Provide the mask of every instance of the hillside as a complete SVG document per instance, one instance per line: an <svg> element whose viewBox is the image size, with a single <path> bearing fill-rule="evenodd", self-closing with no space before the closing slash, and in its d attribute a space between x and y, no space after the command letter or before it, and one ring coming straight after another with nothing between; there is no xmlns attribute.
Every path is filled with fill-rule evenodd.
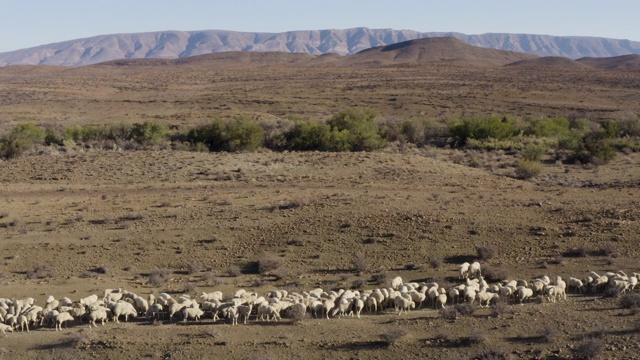
<svg viewBox="0 0 640 360"><path fill-rule="evenodd" d="M502 65L519 60L537 58L535 55L499 50L483 48L470 45L461 40L451 37L442 37L440 38L432 38L412 40L391 45L378 47L366 50L349 57L348 62L353 64L355 63L390 64L426 62L441 62L474 65Z"/></svg>
<svg viewBox="0 0 640 360"><path fill-rule="evenodd" d="M529 59L522 60L507 64L506 66L520 67L524 68L543 67L549 67L565 69L589 69L589 66L571 59L563 57L541 57L537 58Z"/></svg>
<svg viewBox="0 0 640 360"><path fill-rule="evenodd" d="M604 69L640 69L640 55L631 54L633 55L627 55L608 58L597 58L587 57L576 60L580 63L597 68Z"/></svg>
<svg viewBox="0 0 640 360"><path fill-rule="evenodd" d="M354 54L363 50L410 40L435 37L455 37L472 45L494 49L529 53L541 56L562 56L571 58L594 57L608 57L632 54L640 54L640 43L626 40L586 37L569 37L523 34L492 34L470 35L453 32L419 32L410 30L372 29L362 27L342 30L316 30L294 31L279 33L255 33L218 30L192 31L164 31L144 33L116 34L104 35L44 45L36 47L0 53L0 66L15 65L48 65L81 66L119 59L153 58L168 59L182 58L211 53L235 51L254 52L280 52L305 53L316 55L331 53L342 55Z"/></svg>

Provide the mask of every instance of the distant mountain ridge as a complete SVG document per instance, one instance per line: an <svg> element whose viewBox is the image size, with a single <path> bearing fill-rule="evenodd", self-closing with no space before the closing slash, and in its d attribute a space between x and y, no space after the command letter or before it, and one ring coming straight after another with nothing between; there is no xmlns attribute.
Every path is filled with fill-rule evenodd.
<svg viewBox="0 0 640 360"><path fill-rule="evenodd" d="M119 59L148 58L174 59L210 53L234 51L246 51L308 53L314 55L333 53L341 55L351 55L366 49L417 39L436 37L455 37L474 46L533 54L541 56L560 56L575 59L585 57L611 57L632 54L640 54L640 42L593 37L573 37L521 34L494 34L469 35L453 32L419 32L411 30L373 29L361 27L352 29L336 30L311 30L276 33L257 33L216 30L194 31L165 31L141 33L103 35L39 46L15 51L0 53L0 66L15 65L48 65L81 66Z"/></svg>

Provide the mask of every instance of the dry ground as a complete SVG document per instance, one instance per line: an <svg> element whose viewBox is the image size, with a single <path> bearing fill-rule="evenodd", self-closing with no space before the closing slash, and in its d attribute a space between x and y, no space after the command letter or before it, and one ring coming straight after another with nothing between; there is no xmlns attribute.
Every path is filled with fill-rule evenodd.
<svg viewBox="0 0 640 360"><path fill-rule="evenodd" d="M371 276L383 271L410 280L454 281L456 264L476 257L475 245L494 244L498 253L485 265L505 269L511 277L528 279L541 274L584 277L587 271L639 271L640 195L640 154L621 155L610 164L594 168L557 164L548 157L543 174L529 182L510 178L516 158L504 153L466 153L457 150L401 148L394 145L381 152L356 154L263 152L240 154L157 151L122 152L110 151L62 152L51 150L0 163L0 297L34 296L41 303L48 294L77 298L118 285L140 294L220 289L228 293L240 287L264 292L274 288L298 289L350 287L360 279L366 288L378 287ZM386 119L501 114L544 116L587 116L594 119L636 116L640 111L640 72L549 68L541 70L432 64L379 67L333 67L318 61L317 66L135 67L98 66L75 69L43 68L0 68L0 132L22 121L60 125L159 120L186 127L220 116L248 115L265 120L293 115L322 120L349 106L372 106ZM0 336L0 356L7 358L219 358L259 359L304 358L465 358L502 348L521 358L575 358L574 350L585 336L600 336L605 345L604 358L639 358L639 332L633 328L639 317L619 308L616 298L571 295L565 303L512 306L512 311L493 318L487 309L449 323L432 310L421 309L406 315L364 315L362 319L306 320L302 322L256 323L234 327L220 323L150 325L143 321L89 330L84 323L58 334L50 329ZM252 264L264 254L279 256L284 263L280 278L256 275ZM171 281L156 288L148 283L148 273L155 268L172 269ZM392 347L380 341L380 335L398 326L409 333ZM545 325L560 329L555 342L546 342L538 334ZM370 269L356 274L351 259L363 253ZM29 279L27 274L40 264L50 267L51 275ZM487 337L484 342L469 345L465 339L477 328ZM584 246L587 256L558 258L559 254ZM236 278L226 275L232 265L242 266L245 273ZM441 259L445 266L435 270L429 266L431 258ZM199 264L199 271L188 274L189 264ZM609 245L617 257L601 253ZM475 168L462 166L472 157Z"/></svg>
<svg viewBox="0 0 640 360"><path fill-rule="evenodd" d="M474 245L496 244L499 252L487 264L506 269L512 278L528 278L542 274L583 277L587 271L619 270L638 271L637 235L640 228L639 183L638 154L620 157L611 164L590 170L574 166L549 165L539 185L443 161L452 156L445 151L412 150L406 153L335 154L317 153L284 153L210 154L186 152L83 152L29 156L0 164L0 207L6 214L0 231L3 261L2 296L9 297L35 296L40 302L49 294L76 298L118 285L140 294L221 289L227 292L240 287L262 292L275 288L296 289L350 287L355 279L367 280L366 288L378 286L370 278L381 269L409 280L453 281L456 263L476 256ZM108 326L90 331L82 324L59 334L50 329L7 335L0 342L12 357L91 357L120 358L126 351L139 357L158 358L168 352L175 358L209 357L252 358L264 353L274 358L296 358L302 353L311 358L342 357L440 358L456 354L477 355L495 348L506 348L525 358L555 354L563 359L575 356L565 344L575 346L584 336L603 330L607 357L630 358L638 349L638 336L632 327L638 316L627 315L612 298L572 296L562 304L531 304L511 307L515 311L493 319L488 309L448 324L433 310L419 310L407 315L366 315L361 319L304 320L301 324L282 323L231 327L225 324L149 325L144 322ZM227 277L226 270L231 264L246 266L266 253L280 256L289 275L280 280L255 274ZM146 274L155 267L173 269L172 281L156 289L147 283ZM396 325L409 332L399 343L388 348L378 336ZM26 279L25 272L40 264L50 265L54 275L40 279ZM538 335L545 323L561 329L556 342L547 344ZM590 254L553 263L558 254L583 245ZM371 269L359 275L353 271L352 257L363 252ZM488 338L482 344L468 345L462 340L479 327ZM618 256L610 259L596 252L611 242ZM444 259L444 268L430 269L429 258ZM191 275L187 272L190 263L199 263L201 270ZM108 273L91 275L91 270L105 266ZM413 262L419 269L405 270Z"/></svg>

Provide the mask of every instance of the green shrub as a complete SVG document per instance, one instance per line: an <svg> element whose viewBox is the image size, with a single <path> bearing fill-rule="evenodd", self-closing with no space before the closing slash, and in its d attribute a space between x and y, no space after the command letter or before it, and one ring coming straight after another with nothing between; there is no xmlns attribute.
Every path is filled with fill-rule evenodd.
<svg viewBox="0 0 640 360"><path fill-rule="evenodd" d="M559 118L546 118L542 119L532 120L529 127L526 132L526 133L530 135L534 135L540 137L550 137L567 135L570 130L570 121L565 118L561 117Z"/></svg>
<svg viewBox="0 0 640 360"><path fill-rule="evenodd" d="M332 140L339 142L333 146L344 149L339 151L372 151L383 147L387 143L380 134L381 130L375 120L379 114L375 110L367 108L362 110L356 109L351 109L343 111L333 116L327 123L331 128Z"/></svg>
<svg viewBox="0 0 640 360"><path fill-rule="evenodd" d="M545 147L540 145L534 144L530 144L526 146L525 147L522 152L522 155L525 160L534 161L539 161L545 153L546 149Z"/></svg>
<svg viewBox="0 0 640 360"><path fill-rule="evenodd" d="M142 123L136 123L132 125L131 132L131 136L134 141L142 145L151 145L158 144L167 140L168 128L166 124L158 122L144 122Z"/></svg>
<svg viewBox="0 0 640 360"><path fill-rule="evenodd" d="M331 151L330 146L331 130L329 126L325 124L321 124L314 121L302 121L296 123L292 129L292 130L287 133L287 147L292 150L305 151Z"/></svg>
<svg viewBox="0 0 640 360"><path fill-rule="evenodd" d="M220 119L215 119L210 123L190 130L187 136L187 140L194 144L202 143L208 147L210 151L233 151L254 150L262 146L264 131L261 126L254 121L245 117L240 117L235 120L227 121Z"/></svg>
<svg viewBox="0 0 640 360"><path fill-rule="evenodd" d="M536 161L524 160L519 162L516 169L516 177L523 179L529 179L538 175L543 171L543 165Z"/></svg>
<svg viewBox="0 0 640 360"><path fill-rule="evenodd" d="M8 159L17 157L37 144L44 144L45 138L45 131L41 128L31 123L24 124L17 124L11 132L0 138L0 157Z"/></svg>
<svg viewBox="0 0 640 360"><path fill-rule="evenodd" d="M463 146L467 143L468 139L474 139L481 140L491 138L501 140L507 140L518 134L519 128L511 121L506 117L490 117L492 118L476 119L467 118L453 124L449 129L451 134L456 140L456 145Z"/></svg>

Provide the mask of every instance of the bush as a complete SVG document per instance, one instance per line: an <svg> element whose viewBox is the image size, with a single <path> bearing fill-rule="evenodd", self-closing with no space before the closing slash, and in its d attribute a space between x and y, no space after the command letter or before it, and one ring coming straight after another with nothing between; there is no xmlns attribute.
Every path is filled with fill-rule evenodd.
<svg viewBox="0 0 640 360"><path fill-rule="evenodd" d="M379 113L372 109L366 108L361 110L355 109L351 109L343 111L333 116L327 123L330 127L332 132L336 132L344 135L345 145L347 151L372 151L383 147L386 142L381 136L379 127L375 121ZM343 138L341 135L339 138Z"/></svg>
<svg viewBox="0 0 640 360"><path fill-rule="evenodd" d="M188 264L187 269L187 273L191 275L196 273L200 271L201 269L201 265L197 262L192 262Z"/></svg>
<svg viewBox="0 0 640 360"><path fill-rule="evenodd" d="M429 261L430 266L434 269L439 269L443 267L444 263L444 261L440 258L436 257L432 257Z"/></svg>
<svg viewBox="0 0 640 360"><path fill-rule="evenodd" d="M468 316L472 315L475 311L477 307L473 304L469 303L464 303L455 305L455 309L456 309L458 313L464 316Z"/></svg>
<svg viewBox="0 0 640 360"><path fill-rule="evenodd" d="M602 352L604 347L601 340L593 337L588 337L583 340L577 348L576 350L578 354L581 358L590 359L594 359Z"/></svg>
<svg viewBox="0 0 640 360"><path fill-rule="evenodd" d="M529 127L526 131L527 135L532 135L540 137L549 137L560 136L568 134L570 130L570 121L566 118L561 117L559 118L547 118L536 120L532 120Z"/></svg>
<svg viewBox="0 0 640 360"><path fill-rule="evenodd" d="M532 178L539 175L543 171L543 166L540 162L527 160L523 160L518 163L516 170L516 177L524 180Z"/></svg>
<svg viewBox="0 0 640 360"><path fill-rule="evenodd" d="M373 275L373 281L377 283L378 284L385 284L389 278L389 276L388 272L384 271L382 271Z"/></svg>
<svg viewBox="0 0 640 360"><path fill-rule="evenodd" d="M142 123L136 123L132 125L131 132L131 136L134 141L142 145L153 145L158 144L167 140L168 128L166 124L158 122L144 122Z"/></svg>
<svg viewBox="0 0 640 360"><path fill-rule="evenodd" d="M35 125L30 123L16 125L10 133L0 137L0 157L7 159L15 158L21 155L26 151L32 148L37 144L44 144L45 136L45 131Z"/></svg>
<svg viewBox="0 0 640 360"><path fill-rule="evenodd" d="M161 268L156 268L150 271L149 278L149 282L153 287L157 287L164 286L170 279L173 272L169 269L165 268L159 269Z"/></svg>
<svg viewBox="0 0 640 360"><path fill-rule="evenodd" d="M492 316L497 317L501 316L502 315L511 313L512 309L510 307L504 299L501 299L491 305L491 310Z"/></svg>
<svg viewBox="0 0 640 360"><path fill-rule="evenodd" d="M491 244L487 245L477 246L476 249L479 258L486 261L495 257L497 253L497 247Z"/></svg>
<svg viewBox="0 0 640 360"><path fill-rule="evenodd" d="M486 342L488 338L488 336L484 329L480 328L481 327L477 327L471 330L470 331L469 335L467 338L470 343L474 344L478 344Z"/></svg>
<svg viewBox="0 0 640 360"><path fill-rule="evenodd" d="M241 275L241 270L239 266L235 265L232 265L228 267L226 271L227 275L231 277L237 277Z"/></svg>
<svg viewBox="0 0 640 360"><path fill-rule="evenodd" d="M367 271L369 267L368 262L364 253L359 253L357 254L352 259L352 263L356 272L365 272Z"/></svg>
<svg viewBox="0 0 640 360"><path fill-rule="evenodd" d="M636 293L626 293L619 298L619 304L622 308L631 309L637 309L640 305L640 294Z"/></svg>
<svg viewBox="0 0 640 360"><path fill-rule="evenodd" d="M53 269L47 264L39 264L34 266L32 270L27 271L26 274L27 279L41 279L51 277L53 276Z"/></svg>
<svg viewBox="0 0 640 360"><path fill-rule="evenodd" d="M508 273L505 268L489 266L485 266L482 270L484 277L487 281L493 281L495 282L507 279L508 277Z"/></svg>
<svg viewBox="0 0 640 360"><path fill-rule="evenodd" d="M381 333L381 339L389 346L391 346L395 344L401 339L407 335L408 333L407 331L399 327L390 327L390 328L386 330L382 335Z"/></svg>
<svg viewBox="0 0 640 360"><path fill-rule="evenodd" d="M261 275L266 275L275 270L279 268L284 264L282 258L272 254L264 254L258 261L258 270Z"/></svg>
<svg viewBox="0 0 640 360"><path fill-rule="evenodd" d="M550 325L546 325L542 327L540 331L540 335L543 340L548 343L552 343L556 341L559 337L560 333L557 326Z"/></svg>
<svg viewBox="0 0 640 360"><path fill-rule="evenodd" d="M539 161L545 153L546 149L544 146L534 144L530 144L526 146L525 147L522 152L523 159L529 161Z"/></svg>
<svg viewBox="0 0 640 360"><path fill-rule="evenodd" d="M452 135L456 140L456 146L462 146L466 145L468 139L484 140L491 138L501 140L506 140L511 138L516 135L519 131L518 127L506 117L490 117L492 118L478 119L464 119L452 125L449 130Z"/></svg>
<svg viewBox="0 0 640 360"><path fill-rule="evenodd" d="M186 137L188 141L194 144L202 143L208 147L210 151L227 151L232 152L236 151L255 150L262 146L264 131L257 122L245 117L240 117L234 120L226 121L219 119L215 119L209 124L194 128L189 131Z"/></svg>
<svg viewBox="0 0 640 360"><path fill-rule="evenodd" d="M439 309L439 315L444 319L449 321L453 321L457 319L458 313L458 311L456 307L452 306L447 306Z"/></svg>

